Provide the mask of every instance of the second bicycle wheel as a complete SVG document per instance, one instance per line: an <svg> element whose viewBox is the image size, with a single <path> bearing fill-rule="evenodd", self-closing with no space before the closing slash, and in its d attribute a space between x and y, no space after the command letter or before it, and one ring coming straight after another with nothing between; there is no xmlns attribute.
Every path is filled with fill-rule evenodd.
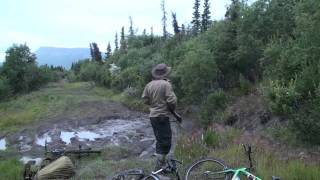
<svg viewBox="0 0 320 180"><path fill-rule="evenodd" d="M223 161L212 158L205 158L196 161L187 169L185 177L185 180L203 180L214 179L227 180L228 178L228 176L222 171L226 169L226 166Z"/></svg>

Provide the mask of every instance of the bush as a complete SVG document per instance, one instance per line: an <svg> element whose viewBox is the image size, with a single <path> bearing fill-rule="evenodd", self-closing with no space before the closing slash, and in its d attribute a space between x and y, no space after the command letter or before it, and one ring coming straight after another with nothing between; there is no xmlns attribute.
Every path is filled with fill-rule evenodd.
<svg viewBox="0 0 320 180"><path fill-rule="evenodd" d="M3 100L7 98L11 95L11 88L9 84L9 80L6 77L0 76L0 100Z"/></svg>
<svg viewBox="0 0 320 180"><path fill-rule="evenodd" d="M69 73L68 71L67 78L69 82L75 82L79 79L78 78L75 73L74 71L70 71Z"/></svg>
<svg viewBox="0 0 320 180"><path fill-rule="evenodd" d="M129 87L133 87L138 89L141 92L144 85L145 84L144 79L140 74L139 69L136 67L129 67L120 72L118 75L114 76L113 77L111 84L111 88L112 87L118 90L122 91L127 88Z"/></svg>
<svg viewBox="0 0 320 180"><path fill-rule="evenodd" d="M212 147L217 147L219 144L219 136L214 130L210 128L211 129L206 130L205 134L204 132L204 136L203 140L207 146Z"/></svg>
<svg viewBox="0 0 320 180"><path fill-rule="evenodd" d="M242 75L240 75L239 78L239 83L240 87L239 88L242 94L248 95L251 87L251 85L250 81L249 81Z"/></svg>
<svg viewBox="0 0 320 180"><path fill-rule="evenodd" d="M89 62L82 64L80 68L79 74L79 78L84 81L94 81L96 76L97 68L98 70L99 66L97 62Z"/></svg>
<svg viewBox="0 0 320 180"><path fill-rule="evenodd" d="M219 114L219 111L224 110L226 106L228 100L226 95L223 90L219 89L209 94L204 102L201 107L201 110L200 115L203 125L207 126L211 124L215 118L215 116Z"/></svg>
<svg viewBox="0 0 320 180"><path fill-rule="evenodd" d="M320 145L320 112L320 86L316 89L316 93L315 97L309 100L301 106L299 110L294 112L292 118L291 126L298 138L299 139L306 143Z"/></svg>
<svg viewBox="0 0 320 180"><path fill-rule="evenodd" d="M100 66L97 68L94 80L97 84L107 87L110 87L111 81L111 74L109 68L109 66L107 65L102 65L104 66Z"/></svg>
<svg viewBox="0 0 320 180"><path fill-rule="evenodd" d="M217 79L218 70L214 59L212 58L213 56L210 51L206 49L202 42L198 41L191 41L188 45L190 50L185 54L185 60L178 65L177 70L177 75L181 82L181 88L184 92L185 96L184 98L188 101L193 103L197 103L201 102L202 98L206 96L210 89L214 87L216 83Z"/></svg>
<svg viewBox="0 0 320 180"><path fill-rule="evenodd" d="M282 83L278 81L270 81L268 96L270 100L270 106L272 111L280 115L290 114L293 113L298 104L298 100L300 99L300 95L295 89L295 81L291 80L291 82L287 86Z"/></svg>

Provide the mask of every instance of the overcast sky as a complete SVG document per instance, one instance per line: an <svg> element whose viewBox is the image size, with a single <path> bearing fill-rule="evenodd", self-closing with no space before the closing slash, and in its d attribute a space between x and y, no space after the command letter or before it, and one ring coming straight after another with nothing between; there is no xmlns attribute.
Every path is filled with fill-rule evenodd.
<svg viewBox="0 0 320 180"><path fill-rule="evenodd" d="M3 61L6 49L14 43L26 43L34 51L41 46L70 47L88 47L90 42L97 42L101 50L105 51L108 42L109 40L114 48L114 37L116 32L120 32L122 26L125 26L126 33L128 33L129 20L129 16L132 16L134 28L138 28L138 33L141 33L145 28L149 34L152 26L155 34L161 34L161 23L162 13L160 8L161 0L0 0L0 20L1 24L0 33L0 61ZM171 11L176 12L179 24L183 23L187 24L191 22L194 0L165 0L166 11L168 12L168 30L172 33L171 22ZM218 20L223 18L226 10L226 5L230 3L230 0L211 0L211 12L212 19ZM203 0L201 0L201 11L202 13Z"/></svg>

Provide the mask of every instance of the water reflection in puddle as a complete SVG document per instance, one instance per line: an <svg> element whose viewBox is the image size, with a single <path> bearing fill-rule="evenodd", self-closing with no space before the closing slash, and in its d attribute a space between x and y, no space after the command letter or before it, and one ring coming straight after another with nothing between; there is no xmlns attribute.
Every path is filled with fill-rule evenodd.
<svg viewBox="0 0 320 180"><path fill-rule="evenodd" d="M93 141L97 138L101 138L105 136L101 135L100 135L96 133L89 131L79 131L81 132L77 132L75 133L77 137L78 137L80 141L82 140L89 139L89 141Z"/></svg>
<svg viewBox="0 0 320 180"><path fill-rule="evenodd" d="M73 132L61 131L60 138L61 140L67 144L70 144L71 142L71 138L76 138L80 141L84 141L87 140L91 141L95 141L95 139L100 138L106 137L104 136L99 134L91 131L85 131Z"/></svg>
<svg viewBox="0 0 320 180"><path fill-rule="evenodd" d="M6 143L5 138L1 139L0 140L0 150L5 150L6 148Z"/></svg>
<svg viewBox="0 0 320 180"><path fill-rule="evenodd" d="M60 138L60 139L66 143L66 144L70 144L71 142L71 138L75 137L75 133L73 132L69 132L61 131Z"/></svg>
<svg viewBox="0 0 320 180"><path fill-rule="evenodd" d="M79 141L96 141L97 139L110 138L113 143L113 141L117 142L119 137L125 137L129 142L128 134L135 134L137 129L140 129L145 127L146 122L138 121L133 121L117 119L115 120L109 120L103 124L95 125L90 125L83 127L79 127L75 129L71 129L65 130L62 128L58 137L64 142L68 145L72 143L72 139L75 139ZM44 134L40 137L36 137L36 144L44 146L46 140L48 143L52 142L52 137L54 138L56 137L55 132L51 131L53 132L48 132Z"/></svg>
<svg viewBox="0 0 320 180"><path fill-rule="evenodd" d="M49 133L46 133L44 134L40 137L36 137L36 144L40 145L41 146L45 146L46 141L48 143L52 142L52 138L47 134Z"/></svg>
<svg viewBox="0 0 320 180"><path fill-rule="evenodd" d="M35 165L40 165L42 161L42 158L31 158L27 156L23 156L20 160L22 162L24 163L22 164L26 164L30 161L34 161L35 163Z"/></svg>

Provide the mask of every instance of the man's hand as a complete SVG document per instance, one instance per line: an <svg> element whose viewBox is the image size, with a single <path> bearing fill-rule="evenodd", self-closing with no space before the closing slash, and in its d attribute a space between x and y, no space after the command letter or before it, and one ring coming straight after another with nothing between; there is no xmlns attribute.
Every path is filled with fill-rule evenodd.
<svg viewBox="0 0 320 180"><path fill-rule="evenodd" d="M172 113L173 115L179 123L182 123L182 119L181 114L180 116L177 112L173 111Z"/></svg>
<svg viewBox="0 0 320 180"><path fill-rule="evenodd" d="M182 118L181 115L179 115L175 110L174 111L175 107L167 103L167 104L168 109L180 124L182 122Z"/></svg>

